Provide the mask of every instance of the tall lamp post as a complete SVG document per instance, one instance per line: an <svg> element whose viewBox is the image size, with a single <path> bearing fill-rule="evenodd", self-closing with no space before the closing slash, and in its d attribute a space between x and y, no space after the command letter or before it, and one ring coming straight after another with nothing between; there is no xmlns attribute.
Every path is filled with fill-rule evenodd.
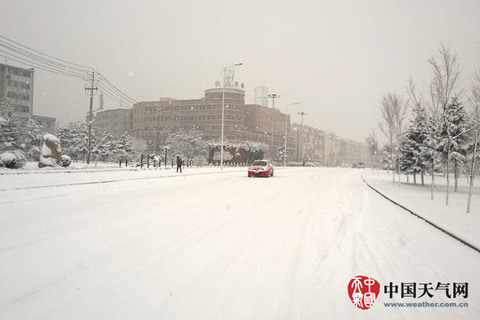
<svg viewBox="0 0 480 320"><path fill-rule="evenodd" d="M300 136L301 140L299 139L300 148L300 155L299 153L298 157L303 163L303 144L304 140L303 131L303 117L308 114L302 111L297 113L301 116L301 138ZM300 142L301 141L301 144Z"/></svg>
<svg viewBox="0 0 480 320"><path fill-rule="evenodd" d="M287 142L288 124L288 107L293 105L297 105L300 103L296 102L294 103L288 104L286 107L285 127L285 134L284 139L285 137L284 146L284 164L283 162L284 167L286 166L287 148Z"/></svg>
<svg viewBox="0 0 480 320"><path fill-rule="evenodd" d="M275 98L279 98L281 96L274 93L270 94L269 93L268 97L272 98L272 103L271 122L271 146L270 146L272 154L273 154L274 150L274 108Z"/></svg>
<svg viewBox="0 0 480 320"><path fill-rule="evenodd" d="M238 63L226 67L222 69L221 73L223 78L222 95L222 111L221 132L221 156L220 160L221 164L221 170L223 170L224 150L224 119L225 99L226 75L225 74L226 70L234 67L243 65L243 63Z"/></svg>

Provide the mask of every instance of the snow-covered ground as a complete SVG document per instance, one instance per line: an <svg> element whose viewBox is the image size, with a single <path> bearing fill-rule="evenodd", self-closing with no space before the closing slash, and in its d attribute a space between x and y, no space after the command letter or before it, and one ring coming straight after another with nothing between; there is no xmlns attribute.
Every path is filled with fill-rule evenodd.
<svg viewBox="0 0 480 320"><path fill-rule="evenodd" d="M9 175L0 175L0 319L339 319L480 319L480 281L479 276L480 254L392 204L366 186L361 177L395 196L423 214L428 215L478 244L479 197L478 192L472 202L473 211L468 215L463 212L466 205L453 203L446 212L419 191L411 192L412 186L393 186L383 173L362 170L333 168L276 168L274 178L246 178L246 168L185 168L181 175L171 170L137 170L117 169L75 172ZM399 293L391 299L382 291L390 282L394 284L409 283L468 283L468 297L447 298L444 291L431 291L433 298L401 298ZM347 283L356 275L371 276L382 285L378 300L370 310L361 310L354 306L347 295ZM426 302L433 303L469 303L467 308L427 308L388 307L383 303Z"/></svg>
<svg viewBox="0 0 480 320"><path fill-rule="evenodd" d="M452 176L450 182L449 203L446 207L446 178L442 176L435 176L435 183L433 200L431 200L431 176L425 176L424 183L422 187L420 177L417 177L417 184L414 184L412 176L407 184L406 176L401 176L399 184L398 175L395 175L395 183L393 183L392 174L385 171L367 171L363 174L366 181L373 187L389 198L445 230L480 249L480 186L479 188L480 180L476 180L474 186L472 196L470 213L466 214L468 195L468 180L464 177L458 179L458 191L454 193L454 182Z"/></svg>

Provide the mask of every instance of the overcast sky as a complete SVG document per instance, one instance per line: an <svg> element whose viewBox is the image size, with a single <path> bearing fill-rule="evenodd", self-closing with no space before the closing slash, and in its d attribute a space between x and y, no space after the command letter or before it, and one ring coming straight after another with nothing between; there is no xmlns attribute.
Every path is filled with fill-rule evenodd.
<svg viewBox="0 0 480 320"><path fill-rule="evenodd" d="M458 57L463 72L461 84L468 88L473 72L480 67L480 0L402 0L358 0L354 1L328 0L244 0L240 1L196 0L70 0L2 1L0 13L0 35L39 51L64 60L93 67L102 73L117 87L137 101L157 100L161 97L192 99L203 97L204 90L213 87L221 77L220 72L226 66L241 62L245 64L236 69L236 80L245 83L246 103L254 103L254 87L264 86L281 96L275 102L275 106L285 113L285 105L296 102L300 104L289 107L294 122L301 122L297 112L307 112L303 123L323 130L334 132L341 137L363 142L372 128L377 129L380 100L389 92L403 93L410 77L426 90L432 73L426 59L437 54L441 43L446 44ZM83 120L89 108L89 99L84 93L84 81L35 70L34 114L53 116L64 126L70 121ZM117 108L119 104L106 99L105 108Z"/></svg>

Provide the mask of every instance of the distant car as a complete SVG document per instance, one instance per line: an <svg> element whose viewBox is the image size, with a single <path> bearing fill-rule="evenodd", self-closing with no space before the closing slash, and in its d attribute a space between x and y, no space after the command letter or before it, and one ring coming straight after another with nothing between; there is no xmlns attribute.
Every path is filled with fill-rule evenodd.
<svg viewBox="0 0 480 320"><path fill-rule="evenodd" d="M274 168L270 160L256 160L249 166L248 171L248 177L257 176L269 177L274 175Z"/></svg>
<svg viewBox="0 0 480 320"><path fill-rule="evenodd" d="M365 166L364 162L358 162L357 167L357 168L364 169L365 167Z"/></svg>

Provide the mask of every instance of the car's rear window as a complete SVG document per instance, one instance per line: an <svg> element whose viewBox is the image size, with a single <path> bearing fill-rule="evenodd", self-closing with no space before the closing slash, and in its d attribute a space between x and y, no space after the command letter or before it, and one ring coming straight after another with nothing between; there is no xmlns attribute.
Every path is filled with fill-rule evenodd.
<svg viewBox="0 0 480 320"><path fill-rule="evenodd" d="M252 165L257 166L266 166L267 164L267 162L265 161L254 161Z"/></svg>

